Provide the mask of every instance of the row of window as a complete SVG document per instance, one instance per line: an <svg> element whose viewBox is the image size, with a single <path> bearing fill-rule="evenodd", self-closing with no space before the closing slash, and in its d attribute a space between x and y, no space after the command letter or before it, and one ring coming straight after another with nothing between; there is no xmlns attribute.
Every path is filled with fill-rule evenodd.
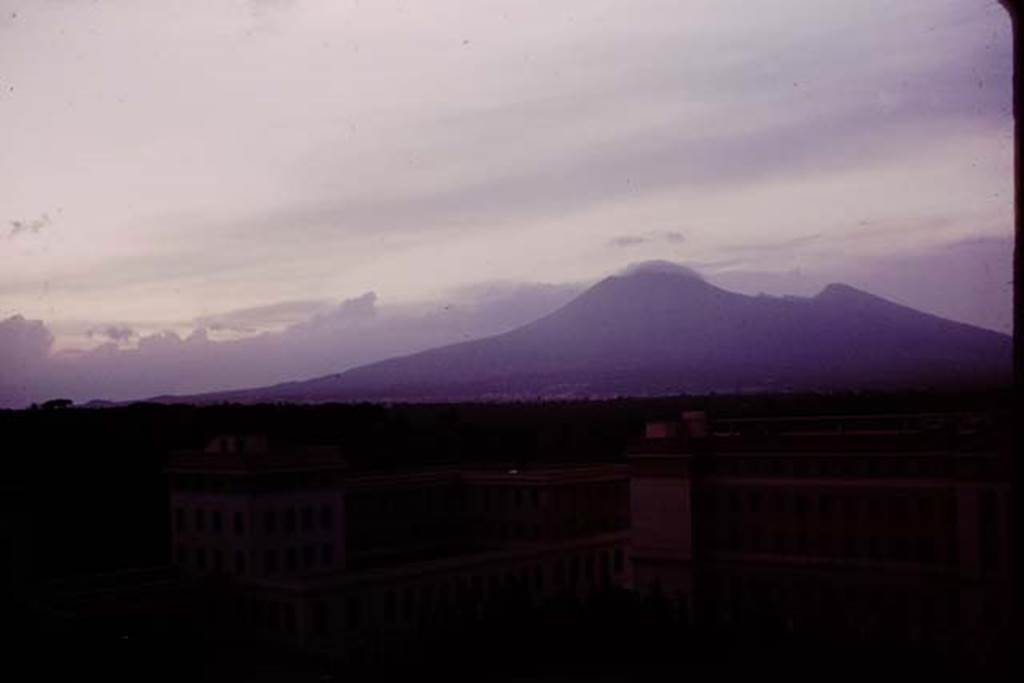
<svg viewBox="0 0 1024 683"><path fill-rule="evenodd" d="M569 512L597 507L602 508L628 507L628 484L624 481L613 481L541 489L535 486L477 486L469 488L439 487L383 492L379 491L361 492L348 497L350 517L383 517L398 518L410 516L457 516L461 513L518 510L524 511L548 509L563 510Z"/></svg>
<svg viewBox="0 0 1024 683"><path fill-rule="evenodd" d="M277 472L258 477L240 477L200 473L181 473L172 475L170 479L171 488L176 491L204 493L245 493L265 491L275 491L285 489L319 489L335 487L340 484L339 475L333 472L322 472L295 472L287 473Z"/></svg>
<svg viewBox="0 0 1024 683"><path fill-rule="evenodd" d="M840 585L830 581L761 579L733 576L720 578L711 586L718 619L726 621L764 617L774 614L795 625L819 626L824 625L876 633L883 627L918 636L940 635L971 617L963 611L959 589L943 589L927 587L911 588L900 586ZM1005 615L992 594L982 601L980 620L982 624L999 625Z"/></svg>
<svg viewBox="0 0 1024 683"><path fill-rule="evenodd" d="M516 509L540 509L545 506L560 509L573 510L583 506L589 507L608 503L625 505L628 495L628 484L622 481L572 485L546 489L543 495L538 487L480 487L470 499L474 508L487 511L494 507L512 507Z"/></svg>
<svg viewBox="0 0 1024 683"><path fill-rule="evenodd" d="M804 519L813 517L820 520L845 519L851 521L871 519L895 525L916 524L928 526L938 522L953 524L957 514L957 504L955 496L937 494L917 495L906 490L890 495L772 492L755 489L737 489L713 491L711 501L721 515L756 514L778 514Z"/></svg>
<svg viewBox="0 0 1024 683"><path fill-rule="evenodd" d="M318 509L312 506L292 507L281 510L266 510L263 515L263 531L268 534L274 534L280 529L287 533L293 532L300 528L304 531L317 530L332 530L334 526L334 517L333 508L328 505L322 505ZM225 532L225 514L219 509L208 510L203 508L195 508L190 513L185 507L176 507L174 511L175 529L179 534L188 532L220 534ZM244 535L246 531L246 517L240 510L230 514L231 532L238 536Z"/></svg>
<svg viewBox="0 0 1024 683"><path fill-rule="evenodd" d="M833 454L825 456L788 457L775 455L745 457L736 455L724 455L712 461L713 473L724 476L833 477L947 477L961 470L979 473L991 473L995 460L990 458L956 459L948 456L926 455L916 457L883 455L864 457L853 457Z"/></svg>
<svg viewBox="0 0 1024 683"><path fill-rule="evenodd" d="M955 564L957 557L957 547L955 536L950 534L948 538L926 536L843 534L810 534L802 530L787 532L771 531L760 526L746 526L728 525L712 538L711 544L716 549L729 552L745 552L810 556L832 558Z"/></svg>
<svg viewBox="0 0 1024 683"><path fill-rule="evenodd" d="M287 533L293 532L299 527L304 531L311 531L318 530L329 531L334 528L334 511L332 506L324 504L317 508L307 505L300 508L294 506L279 510L266 510L263 514L263 528L266 535L277 533L279 529Z"/></svg>
<svg viewBox="0 0 1024 683"><path fill-rule="evenodd" d="M334 546L328 543L317 546L309 544L299 547L290 547L283 549L265 549L262 558L262 574L269 575L303 572L334 567ZM222 549L201 547L190 548L180 543L175 550L175 560L178 565L202 572L223 573L232 573L238 576L246 576L250 570L247 554L241 549L233 552L233 564L229 567L225 562L225 554Z"/></svg>
<svg viewBox="0 0 1024 683"><path fill-rule="evenodd" d="M479 607L489 599L509 590L519 590L535 595L542 594L550 588L563 589L584 583L592 585L610 582L624 573L624 552L618 548L612 551L593 552L559 559L546 565L540 563L488 574L465 575L397 589L389 589L376 596L350 595L343 604L331 606L324 602L316 603L313 610L313 631L319 635L327 635L333 619L339 619L341 629L358 629L374 617L384 624L408 623L444 611L468 607Z"/></svg>

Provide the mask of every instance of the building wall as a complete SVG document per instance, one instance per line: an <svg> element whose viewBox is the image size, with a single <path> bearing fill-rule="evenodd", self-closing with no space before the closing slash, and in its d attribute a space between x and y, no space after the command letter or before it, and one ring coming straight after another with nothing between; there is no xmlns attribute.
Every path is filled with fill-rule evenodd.
<svg viewBox="0 0 1024 683"><path fill-rule="evenodd" d="M346 566L345 540L344 496L341 491L319 489L261 493L241 492L205 492L171 489L172 548L175 564L189 572L225 574L243 577L263 577L340 570Z"/></svg>
<svg viewBox="0 0 1024 683"><path fill-rule="evenodd" d="M882 637L896 635L905 640L952 641L983 647L1007 625L1009 491L1000 475L1004 460L994 444L960 448L954 435L936 439L934 433L924 434L925 448L901 430L899 448L873 431L871 450L858 443L856 433L844 433L840 421L833 426L836 439L823 441L811 421L799 421L807 437L786 441L766 432L730 452L730 440L694 442L642 439L632 450L633 563L637 586L641 591L662 590L670 597L694 596L695 617L708 626L750 626L771 619L776 629L842 630L846 636ZM758 438L771 449L757 452Z"/></svg>

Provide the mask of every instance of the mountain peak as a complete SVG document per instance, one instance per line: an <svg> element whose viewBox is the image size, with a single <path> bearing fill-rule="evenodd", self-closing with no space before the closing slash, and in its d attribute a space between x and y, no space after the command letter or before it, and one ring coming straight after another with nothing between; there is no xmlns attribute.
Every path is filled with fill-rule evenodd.
<svg viewBox="0 0 1024 683"><path fill-rule="evenodd" d="M683 278L704 282L704 279L698 271L682 264L666 260L650 260L631 264L616 275L626 277L638 275L651 274L673 275Z"/></svg>

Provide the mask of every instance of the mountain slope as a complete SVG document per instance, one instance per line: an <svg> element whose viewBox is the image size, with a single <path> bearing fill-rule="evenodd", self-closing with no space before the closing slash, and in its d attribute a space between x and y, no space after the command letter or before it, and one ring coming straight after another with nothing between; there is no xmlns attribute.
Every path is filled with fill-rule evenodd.
<svg viewBox="0 0 1024 683"><path fill-rule="evenodd" d="M1001 382L1009 379L1011 346L1010 337L919 312L844 285L830 285L814 298L745 296L714 287L686 271L642 270L605 279L553 314L507 333L370 364L337 375L257 389L211 394L177 400L212 401L452 400L781 389L871 388Z"/></svg>

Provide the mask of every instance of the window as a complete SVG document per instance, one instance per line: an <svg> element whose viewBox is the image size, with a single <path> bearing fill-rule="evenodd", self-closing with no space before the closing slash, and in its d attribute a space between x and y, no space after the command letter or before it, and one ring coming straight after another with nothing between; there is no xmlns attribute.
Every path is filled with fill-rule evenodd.
<svg viewBox="0 0 1024 683"><path fill-rule="evenodd" d="M296 615L294 606L287 603L283 605L284 627L284 631L289 634L295 633L296 629Z"/></svg>
<svg viewBox="0 0 1024 683"><path fill-rule="evenodd" d="M297 571L297 560L298 554L295 547L289 547L286 551L286 570L291 573Z"/></svg>
<svg viewBox="0 0 1024 683"><path fill-rule="evenodd" d="M237 535L242 535L244 532L244 528L243 517L242 513L235 511L233 518L233 523L234 533Z"/></svg>
<svg viewBox="0 0 1024 683"><path fill-rule="evenodd" d="M213 533L218 534L222 533L222 516L220 511L213 511L211 514L211 525Z"/></svg>
<svg viewBox="0 0 1024 683"><path fill-rule="evenodd" d="M362 615L362 606L360 600L354 596L348 597L347 606L347 625L352 628L357 628L361 625Z"/></svg>
<svg viewBox="0 0 1024 683"><path fill-rule="evenodd" d="M832 507L832 500L830 495L826 494L819 497L819 514L826 519L830 518Z"/></svg>
<svg viewBox="0 0 1024 683"><path fill-rule="evenodd" d="M265 532L268 534L272 534L276 533L277 525L277 518L275 510L267 510L264 515L264 522Z"/></svg>
<svg viewBox="0 0 1024 683"><path fill-rule="evenodd" d="M177 532L182 532L186 531L186 517L185 510L178 506L175 510L175 524Z"/></svg>
<svg viewBox="0 0 1024 683"><path fill-rule="evenodd" d="M311 615L312 629L313 633L318 636L323 636L327 635L329 627L329 613L327 604L322 601L313 602Z"/></svg>
<svg viewBox="0 0 1024 683"><path fill-rule="evenodd" d="M323 529L329 529L333 528L333 509L327 505L323 505L320 510L320 524Z"/></svg>
<svg viewBox="0 0 1024 683"><path fill-rule="evenodd" d="M614 551L614 573L619 574L624 570L624 554L622 548L616 548Z"/></svg>
<svg viewBox="0 0 1024 683"><path fill-rule="evenodd" d="M322 564L329 565L333 563L333 545L329 544L324 544L321 548L321 560Z"/></svg>
<svg viewBox="0 0 1024 683"><path fill-rule="evenodd" d="M999 550L998 535L1000 531L1000 521L998 515L998 503L995 492L991 490L986 490L982 492L978 524L980 559L983 570L990 570L996 568L999 562Z"/></svg>
<svg viewBox="0 0 1024 683"><path fill-rule="evenodd" d="M403 618L407 621L413 618L415 610L415 593L412 587L407 587L404 592L403 599Z"/></svg>
<svg viewBox="0 0 1024 683"><path fill-rule="evenodd" d="M239 550L234 553L235 573L240 576L245 576L246 566L245 552Z"/></svg>
<svg viewBox="0 0 1024 683"><path fill-rule="evenodd" d="M200 509L197 509L194 514L195 530L201 532L205 530L205 524L206 520L204 511Z"/></svg>
<svg viewBox="0 0 1024 683"><path fill-rule="evenodd" d="M264 553L264 568L266 573L271 574L277 573L278 569L278 551L275 549L267 549Z"/></svg>
<svg viewBox="0 0 1024 683"><path fill-rule="evenodd" d="M284 523L284 530L287 532L294 532L296 528L296 511L294 507L286 509Z"/></svg>
<svg viewBox="0 0 1024 683"><path fill-rule="evenodd" d="M309 569L314 565L315 559L315 548L311 545L307 545L303 547L303 569Z"/></svg>
<svg viewBox="0 0 1024 683"><path fill-rule="evenodd" d="M311 530L313 527L313 509L307 506L302 508L301 515L301 521L303 530Z"/></svg>
<svg viewBox="0 0 1024 683"><path fill-rule="evenodd" d="M384 619L389 622L395 620L397 609L397 597L395 591L389 590L385 593L384 600Z"/></svg>

